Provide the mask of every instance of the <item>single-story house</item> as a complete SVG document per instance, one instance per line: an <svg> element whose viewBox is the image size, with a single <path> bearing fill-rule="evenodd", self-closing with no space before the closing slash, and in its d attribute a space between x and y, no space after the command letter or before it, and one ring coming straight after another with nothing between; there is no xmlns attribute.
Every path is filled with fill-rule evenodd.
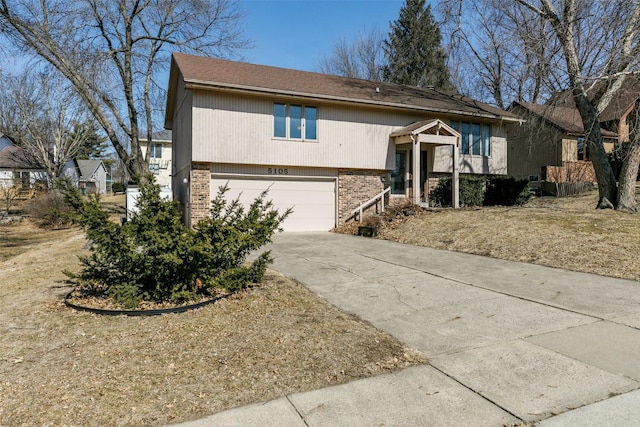
<svg viewBox="0 0 640 427"><path fill-rule="evenodd" d="M521 120L513 114L460 95L430 88L420 88L174 53L171 61L165 121L165 128L172 131L173 162L172 167L174 198L179 201L186 223L190 225L209 215L211 201L220 186L228 184L230 196L248 204L263 190L269 189L269 198L279 210L293 207L293 213L282 225L286 231L328 230L351 219L360 206L374 200L386 203L409 198L416 203L427 202L434 180L442 176L453 176L455 191L458 174L507 174L506 124Z"/></svg>
<svg viewBox="0 0 640 427"><path fill-rule="evenodd" d="M85 194L91 194L96 193L105 194L109 190L107 186L107 171L102 160L96 159L89 160L71 159L65 164L64 175Z"/></svg>
<svg viewBox="0 0 640 427"><path fill-rule="evenodd" d="M149 170L155 177L156 183L163 187L171 188L172 184L171 174L172 168L172 133L168 130L163 130L152 134L152 141L149 150ZM140 143L143 154L146 156L147 148L147 140L141 140Z"/></svg>
<svg viewBox="0 0 640 427"><path fill-rule="evenodd" d="M509 175L529 180L535 188L543 181L560 182L570 182L581 181L596 182L593 166L589 160L588 146L585 142L585 133L581 117L575 105L571 91L567 90L555 94L544 104L514 102L507 110L523 118L526 122L509 126L507 130L508 150L507 162ZM600 115L600 128L603 138L605 151L610 153L620 144L628 142L631 136L632 120L632 113L639 108L640 98L640 79L630 76L626 80L618 95ZM593 95L601 85L594 85L588 93Z"/></svg>
<svg viewBox="0 0 640 427"><path fill-rule="evenodd" d="M0 136L0 187L11 187L18 186L23 190L32 189L38 182L47 183L47 174L38 164L37 160L25 149L14 144L13 140L5 135Z"/></svg>

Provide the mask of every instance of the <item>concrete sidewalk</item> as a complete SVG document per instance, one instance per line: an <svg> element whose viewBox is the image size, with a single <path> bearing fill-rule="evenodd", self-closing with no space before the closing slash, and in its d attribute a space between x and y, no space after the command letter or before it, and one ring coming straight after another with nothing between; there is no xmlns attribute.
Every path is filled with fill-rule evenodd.
<svg viewBox="0 0 640 427"><path fill-rule="evenodd" d="M277 235L271 248L276 260L272 268L297 280L339 308L357 315L426 355L429 364L324 389L290 395L274 401L229 410L183 426L419 426L501 426L527 422L544 427L575 426L626 426L640 424L640 283L401 244L386 241L326 233Z"/></svg>

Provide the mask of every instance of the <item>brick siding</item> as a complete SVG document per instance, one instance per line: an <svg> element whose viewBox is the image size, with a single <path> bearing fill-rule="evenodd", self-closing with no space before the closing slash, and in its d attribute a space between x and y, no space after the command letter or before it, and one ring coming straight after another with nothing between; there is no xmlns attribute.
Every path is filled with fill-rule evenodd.
<svg viewBox="0 0 640 427"><path fill-rule="evenodd" d="M381 192L390 185L390 175L388 171L352 170L340 170L338 177L338 225L344 224L351 211L356 208L362 203L367 201ZM379 203L371 205L365 212L377 212L379 209ZM385 206L389 201L388 193L385 197Z"/></svg>
<svg viewBox="0 0 640 427"><path fill-rule="evenodd" d="M209 217L211 208L210 193L211 175L209 165L193 164L191 172L190 189L190 202L191 206L190 219L191 226L195 225L199 220Z"/></svg>

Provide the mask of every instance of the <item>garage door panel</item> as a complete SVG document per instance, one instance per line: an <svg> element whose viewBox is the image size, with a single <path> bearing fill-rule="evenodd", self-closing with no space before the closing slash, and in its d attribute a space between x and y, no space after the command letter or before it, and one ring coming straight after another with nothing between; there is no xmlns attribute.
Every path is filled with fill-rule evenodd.
<svg viewBox="0 0 640 427"><path fill-rule="evenodd" d="M293 211L283 224L283 230L288 231L327 231L335 226L335 180L277 180L225 178L212 178L211 198L216 197L219 187L228 184L230 190L225 194L228 201L239 197L241 203L248 207L265 189L269 189L267 200L271 200L274 206L280 213L291 207Z"/></svg>

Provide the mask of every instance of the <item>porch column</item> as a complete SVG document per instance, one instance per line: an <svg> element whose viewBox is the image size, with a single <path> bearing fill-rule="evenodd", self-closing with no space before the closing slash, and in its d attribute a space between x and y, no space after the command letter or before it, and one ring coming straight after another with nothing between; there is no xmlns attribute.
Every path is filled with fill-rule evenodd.
<svg viewBox="0 0 640 427"><path fill-rule="evenodd" d="M420 192L420 156L420 147L419 136L412 135L413 145L413 178L412 182L413 190L413 203L418 205L421 201Z"/></svg>
<svg viewBox="0 0 640 427"><path fill-rule="evenodd" d="M459 208L459 175L458 164L460 137L456 137L456 143L453 148L453 155L452 178L452 202L453 208Z"/></svg>

